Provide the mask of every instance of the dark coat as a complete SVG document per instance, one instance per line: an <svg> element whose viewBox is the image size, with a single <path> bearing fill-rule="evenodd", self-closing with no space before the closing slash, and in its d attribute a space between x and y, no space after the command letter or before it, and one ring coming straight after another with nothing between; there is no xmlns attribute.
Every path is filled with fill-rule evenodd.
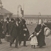
<svg viewBox="0 0 51 51"><path fill-rule="evenodd" d="M28 27L27 29L26 23L23 27L23 35L23 40L28 40L29 36L29 32ZM24 30L25 29L26 29L28 30ZM25 35L25 36L24 37L24 35Z"/></svg>
<svg viewBox="0 0 51 51"><path fill-rule="evenodd" d="M9 25L9 33L10 35L10 31L11 31L13 26L15 22L13 21L14 22L10 22Z"/></svg>
<svg viewBox="0 0 51 51"><path fill-rule="evenodd" d="M3 29L6 35L6 33L9 33L10 27L9 28L10 22L9 23L5 22L3 24Z"/></svg>
<svg viewBox="0 0 51 51"><path fill-rule="evenodd" d="M25 41L27 41L29 37L29 31L26 25L27 24L21 24L20 27L20 37L21 41L27 40ZM26 29L28 30L23 30ZM24 37L24 35L25 35L25 36Z"/></svg>
<svg viewBox="0 0 51 51"><path fill-rule="evenodd" d="M10 26L10 22L7 23L6 21L6 32L9 33L9 29L10 30L9 28Z"/></svg>
<svg viewBox="0 0 51 51"><path fill-rule="evenodd" d="M17 27L16 23L14 23L11 28L10 30L10 34L12 37L16 37L19 36L20 31L19 26L19 24Z"/></svg>
<svg viewBox="0 0 51 51"><path fill-rule="evenodd" d="M44 46L45 44L45 39L44 30L45 26L43 25L44 26L38 25L37 26L35 29L36 32L39 32L41 30L39 29L43 29L41 31L37 37L38 42L38 46Z"/></svg>
<svg viewBox="0 0 51 51"><path fill-rule="evenodd" d="M0 37L1 39L3 29L2 28L3 25L0 21Z"/></svg>

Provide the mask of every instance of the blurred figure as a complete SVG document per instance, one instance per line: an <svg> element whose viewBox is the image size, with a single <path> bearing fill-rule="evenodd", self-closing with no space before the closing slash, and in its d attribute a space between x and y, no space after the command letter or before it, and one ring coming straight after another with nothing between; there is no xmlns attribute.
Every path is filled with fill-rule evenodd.
<svg viewBox="0 0 51 51"><path fill-rule="evenodd" d="M19 26L19 18L17 18L15 22L12 26L10 32L11 37L10 46L11 47L14 42L14 40L16 40L15 47L17 47L18 49L18 47L19 35L20 31Z"/></svg>
<svg viewBox="0 0 51 51"><path fill-rule="evenodd" d="M10 28L9 33L10 31L12 26L15 22L15 21L12 17L9 25L9 30Z"/></svg>
<svg viewBox="0 0 51 51"><path fill-rule="evenodd" d="M29 32L27 26L25 25L27 24L23 25L23 39L22 37L24 44L23 42L23 46L26 46L26 41L28 40L29 36Z"/></svg>
<svg viewBox="0 0 51 51"><path fill-rule="evenodd" d="M9 37L8 39L9 36L10 24L9 18L6 18L7 21L5 23L5 39L8 43L9 41Z"/></svg>
<svg viewBox="0 0 51 51"><path fill-rule="evenodd" d="M39 25L38 23L35 29L35 30L37 34L38 45L40 48L46 45L45 40L44 29L46 27L42 20L40 18L39 23Z"/></svg>
<svg viewBox="0 0 51 51"><path fill-rule="evenodd" d="M20 23L20 35L19 46L23 40L23 43L24 41L23 46L26 46L26 41L27 41L29 36L29 32L27 26L26 27L26 22L23 18Z"/></svg>
<svg viewBox="0 0 51 51"><path fill-rule="evenodd" d="M5 31L4 26L4 19L1 19L2 29L2 34L1 38L5 38L5 34L4 29Z"/></svg>
<svg viewBox="0 0 51 51"><path fill-rule="evenodd" d="M9 29L8 34L7 33L5 39L9 42L10 42L11 36L10 37L10 32L14 23L14 19L12 17L11 20L8 24L8 29L9 27L8 31Z"/></svg>
<svg viewBox="0 0 51 51"><path fill-rule="evenodd" d="M9 23L9 18L5 19L7 20L6 25L6 34L9 34L9 29L10 31L9 26L10 21Z"/></svg>
<svg viewBox="0 0 51 51"><path fill-rule="evenodd" d="M19 46L21 44L21 40L23 32L23 27L22 18L19 18L20 22L19 20L20 29L20 33L19 40Z"/></svg>
<svg viewBox="0 0 51 51"><path fill-rule="evenodd" d="M0 20L0 44L3 42L1 41L3 29L2 27L3 25Z"/></svg>

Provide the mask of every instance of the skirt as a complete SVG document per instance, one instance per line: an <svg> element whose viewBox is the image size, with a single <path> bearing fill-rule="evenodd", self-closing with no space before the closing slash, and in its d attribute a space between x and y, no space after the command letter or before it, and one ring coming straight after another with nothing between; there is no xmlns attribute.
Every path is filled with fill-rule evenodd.
<svg viewBox="0 0 51 51"><path fill-rule="evenodd" d="M33 45L38 45L37 38L36 36L35 36L31 38L30 44Z"/></svg>

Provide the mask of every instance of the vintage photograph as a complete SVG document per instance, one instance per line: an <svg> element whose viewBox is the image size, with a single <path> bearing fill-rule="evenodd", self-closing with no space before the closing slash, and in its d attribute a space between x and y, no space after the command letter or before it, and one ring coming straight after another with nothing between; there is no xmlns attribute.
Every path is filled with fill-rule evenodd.
<svg viewBox="0 0 51 51"><path fill-rule="evenodd" d="M51 0L0 0L0 51L51 51Z"/></svg>

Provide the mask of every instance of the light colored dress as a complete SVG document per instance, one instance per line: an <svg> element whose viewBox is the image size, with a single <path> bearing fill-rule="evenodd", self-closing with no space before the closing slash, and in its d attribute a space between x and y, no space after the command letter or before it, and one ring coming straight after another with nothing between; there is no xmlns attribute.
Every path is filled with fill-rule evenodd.
<svg viewBox="0 0 51 51"><path fill-rule="evenodd" d="M31 45L38 45L37 38L36 36L33 36L33 34L30 36L31 40L30 43ZM33 36L33 37L32 36Z"/></svg>

